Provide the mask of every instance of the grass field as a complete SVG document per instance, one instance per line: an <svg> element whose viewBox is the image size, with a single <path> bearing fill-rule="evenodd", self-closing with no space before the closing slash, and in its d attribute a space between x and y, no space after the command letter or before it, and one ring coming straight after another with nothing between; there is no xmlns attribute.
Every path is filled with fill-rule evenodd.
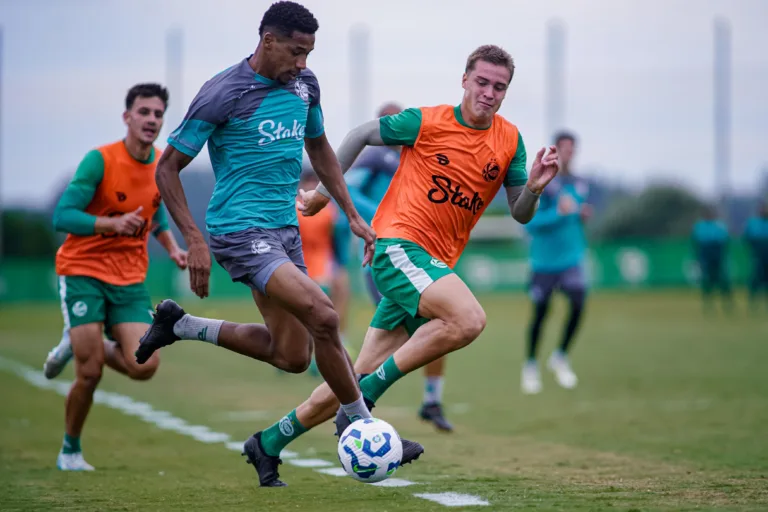
<svg viewBox="0 0 768 512"><path fill-rule="evenodd" d="M267 510L271 511L404 510L447 510L445 506L418 498L413 494L452 492L478 496L489 503L485 510L768 510L768 311L761 316L747 314L744 306L730 318L721 314L703 315L695 294L672 292L655 294L595 293L572 358L581 383L575 391L560 390L547 373L542 395L521 396L519 374L523 357L523 332L529 309L522 295L483 297L489 326L478 342L449 358L445 397L456 434L438 434L415 417L423 386L421 374L412 374L392 388L376 409L377 416L392 422L402 435L423 442L427 452L416 464L399 469L397 476L418 484L400 488L373 487L288 464L281 466L281 476L291 485L283 489L259 489L255 473L239 454L220 443L207 444L155 426L101 405L94 405L83 438L84 455L98 470L88 474L65 474L54 469L63 430L63 399L58 394L34 387L11 372L0 370L0 510ZM197 425L204 425L240 440L271 423L304 399L318 382L308 375L278 375L274 369L200 342L181 342L162 351L162 368L151 382L137 383L107 371L99 389L121 393ZM0 313L0 357L40 369L48 348L58 341L61 325L59 308L54 304L41 306L2 306ZM330 423L302 437L290 448L302 456L337 462ZM192 313L245 321L259 320L251 304L196 301L186 307ZM548 326L542 356L547 356L557 341L564 309L559 301ZM361 299L351 318L351 338L360 340L372 311ZM59 379L72 379L70 367Z"/></svg>

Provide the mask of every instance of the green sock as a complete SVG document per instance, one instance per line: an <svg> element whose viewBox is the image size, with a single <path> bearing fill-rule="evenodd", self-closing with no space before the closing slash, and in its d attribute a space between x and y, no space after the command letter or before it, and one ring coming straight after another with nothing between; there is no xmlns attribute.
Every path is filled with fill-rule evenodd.
<svg viewBox="0 0 768 512"><path fill-rule="evenodd" d="M81 453L80 438L71 436L65 433L62 448L62 453L66 454Z"/></svg>
<svg viewBox="0 0 768 512"><path fill-rule="evenodd" d="M375 372L370 374L361 380L360 385L361 392L365 398L375 403L391 385L404 376L397 366L394 360L394 356L390 356Z"/></svg>
<svg viewBox="0 0 768 512"><path fill-rule="evenodd" d="M279 421L262 432L261 439L261 444L265 453L270 456L279 456L280 452L290 443L308 430L298 421L295 409Z"/></svg>

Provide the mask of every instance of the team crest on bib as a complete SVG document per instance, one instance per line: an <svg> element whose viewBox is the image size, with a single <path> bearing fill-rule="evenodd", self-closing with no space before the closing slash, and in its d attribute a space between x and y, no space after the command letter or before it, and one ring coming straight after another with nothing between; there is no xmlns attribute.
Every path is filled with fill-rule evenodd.
<svg viewBox="0 0 768 512"><path fill-rule="evenodd" d="M72 307L72 313L78 317L82 317L87 314L88 308L85 302L81 301L77 301Z"/></svg>
<svg viewBox="0 0 768 512"><path fill-rule="evenodd" d="M299 79L297 79L295 83L295 92L303 101L308 102L309 100L309 93L308 86L304 82Z"/></svg>
<svg viewBox="0 0 768 512"><path fill-rule="evenodd" d="M485 166L482 171L482 175L486 182L491 182L497 179L500 173L500 168L495 158L491 158L491 159Z"/></svg>

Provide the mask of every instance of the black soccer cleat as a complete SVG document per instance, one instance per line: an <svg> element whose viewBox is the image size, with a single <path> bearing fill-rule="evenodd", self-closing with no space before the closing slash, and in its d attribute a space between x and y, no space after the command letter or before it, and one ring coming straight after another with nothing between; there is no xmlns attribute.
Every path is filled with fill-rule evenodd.
<svg viewBox="0 0 768 512"><path fill-rule="evenodd" d="M185 311L176 303L172 300L166 299L156 306L156 312L154 315L153 321L146 333L141 337L139 346L135 353L137 363L142 364L146 362L156 350L169 345L180 339L174 332L173 328L176 322L185 315Z"/></svg>
<svg viewBox="0 0 768 512"><path fill-rule="evenodd" d="M453 431L453 427L444 416L441 404L437 403L426 404L425 402L422 406L419 412L419 415L422 420L433 423L437 430L448 433Z"/></svg>
<svg viewBox="0 0 768 512"><path fill-rule="evenodd" d="M278 467L283 461L278 457L267 455L263 450L261 444L261 436L262 432L257 432L244 443L243 451L242 455L247 457L247 463L251 464L257 472L261 487L283 487L288 485L279 479Z"/></svg>

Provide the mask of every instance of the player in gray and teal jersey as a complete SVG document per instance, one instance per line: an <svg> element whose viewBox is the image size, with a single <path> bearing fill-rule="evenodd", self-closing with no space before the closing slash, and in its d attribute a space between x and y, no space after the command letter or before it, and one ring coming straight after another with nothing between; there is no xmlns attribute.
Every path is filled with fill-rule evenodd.
<svg viewBox="0 0 768 512"><path fill-rule="evenodd" d="M314 47L318 22L306 8L294 2L280 1L269 7L259 26L260 41L254 53L206 82L191 104L183 122L169 137L169 146L158 164L157 183L166 205L189 246L190 287L201 298L207 297L211 264L209 249L187 206L179 174L207 144L216 183L206 216L211 248L218 263L230 273L231 279L248 285L266 324L239 324L187 315L179 305L168 299L157 306L157 313L136 354L138 363L145 362L154 351L181 339L209 342L292 373L304 372L310 363L314 346L318 369L353 421L369 416L349 357L342 344L338 333L339 318L320 286L307 276L297 222L295 195L300 174L303 149L308 153L312 167L349 219L351 231L367 242L366 262L372 256L375 234L357 212L349 196L337 158L325 136L318 80L307 67L307 57ZM246 441L243 451L258 472L261 486L282 486L277 470L279 452L270 451L259 434ZM301 424L289 414L281 424L283 431L301 431Z"/></svg>

